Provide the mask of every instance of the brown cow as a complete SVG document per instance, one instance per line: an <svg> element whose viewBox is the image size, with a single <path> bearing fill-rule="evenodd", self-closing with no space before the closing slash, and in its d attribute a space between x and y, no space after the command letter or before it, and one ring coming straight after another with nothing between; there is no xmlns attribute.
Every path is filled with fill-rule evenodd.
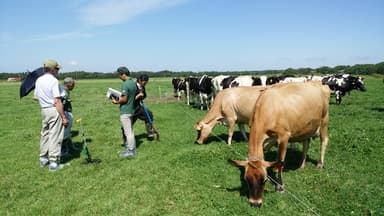
<svg viewBox="0 0 384 216"><path fill-rule="evenodd" d="M255 105L255 111L250 123L251 127L247 161L232 161L236 166L245 167L245 179L249 186L249 201L251 205L260 207L262 204L262 194L264 189L264 185L268 178L266 169L271 166L277 166L278 170L278 183L275 188L280 191L284 191L282 177L282 166L284 163L288 141L300 141L304 142L303 155L307 154L309 140L313 137L320 136L321 145L320 158L317 165L318 168L322 168L324 163L324 156L328 140L329 105L330 91L328 87L322 85L318 82L307 82L305 83L296 83L280 84L263 91ZM278 157L276 162L270 162L264 161L263 146L264 142L270 139L275 139L278 145ZM306 163L304 156L302 164Z"/></svg>
<svg viewBox="0 0 384 216"><path fill-rule="evenodd" d="M266 87L258 87L241 87L225 89L219 92L215 98L213 103L210 109L207 113L203 120L200 121L195 124L195 128L198 132L198 139L195 141L199 144L202 144L207 137L208 137L212 130L218 123L223 122L228 124L228 138L227 142L229 146L231 143L235 125L235 123L238 123L241 132L246 141L248 139L245 133L244 124L248 124L253 112L253 108L259 95L260 95L260 91L265 89Z"/></svg>

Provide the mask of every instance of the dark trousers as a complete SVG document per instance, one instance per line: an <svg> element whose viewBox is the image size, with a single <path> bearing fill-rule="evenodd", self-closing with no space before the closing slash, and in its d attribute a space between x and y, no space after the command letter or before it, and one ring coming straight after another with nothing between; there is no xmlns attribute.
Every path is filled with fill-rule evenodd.
<svg viewBox="0 0 384 216"><path fill-rule="evenodd" d="M144 109L142 106L138 106L135 111L135 112L132 117L132 125L137 121L135 120L139 119L143 121L145 121L146 124L152 123L153 121L153 114L148 108L147 111L148 113L151 120L151 121L148 119Z"/></svg>

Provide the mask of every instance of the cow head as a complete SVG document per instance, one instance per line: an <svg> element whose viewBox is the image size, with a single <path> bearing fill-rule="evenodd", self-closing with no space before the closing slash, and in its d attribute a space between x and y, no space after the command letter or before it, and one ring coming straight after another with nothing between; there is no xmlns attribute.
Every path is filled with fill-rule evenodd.
<svg viewBox="0 0 384 216"><path fill-rule="evenodd" d="M353 77L352 80L352 85L354 89L357 89L361 91L366 91L366 89L364 83L364 78L360 76L356 77Z"/></svg>
<svg viewBox="0 0 384 216"><path fill-rule="evenodd" d="M208 137L212 130L212 128L209 124L205 123L202 121L198 122L197 122L194 127L197 131L198 132L198 136L196 142L198 144L203 144L203 143L207 137Z"/></svg>
<svg viewBox="0 0 384 216"><path fill-rule="evenodd" d="M234 160L229 161L233 166L241 167L245 169L244 176L244 180L247 182L249 191L248 200L251 206L256 207L261 207L262 203L262 197L264 190L265 184L268 180L267 168L271 166L275 165L275 162L268 162L261 160L244 161Z"/></svg>

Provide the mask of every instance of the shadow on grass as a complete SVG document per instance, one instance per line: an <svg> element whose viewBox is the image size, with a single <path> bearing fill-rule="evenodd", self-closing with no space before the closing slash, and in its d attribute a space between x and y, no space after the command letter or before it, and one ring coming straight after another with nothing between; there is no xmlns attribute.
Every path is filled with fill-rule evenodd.
<svg viewBox="0 0 384 216"><path fill-rule="evenodd" d="M141 145L143 143L143 139L146 139L150 141L154 141L156 139L153 137L147 137L149 136L145 133L141 133L143 134L135 135L136 147L137 150ZM123 143L120 145L123 147L126 145Z"/></svg>
<svg viewBox="0 0 384 216"><path fill-rule="evenodd" d="M208 144L212 142L223 142L227 144L228 136L228 134L227 133L223 133L221 134L216 136L212 134L204 141L204 144ZM245 141L240 131L235 131L232 137L232 144L236 143L245 142ZM247 136L249 137L249 135L247 132Z"/></svg>
<svg viewBox="0 0 384 216"><path fill-rule="evenodd" d="M61 159L61 163L67 163L73 160L73 159L82 157L82 154L81 156L84 147L84 143L82 142L74 142L72 143L75 148L79 150L79 151L72 149L70 151L70 155L66 156L62 156ZM92 155L92 147L89 146L89 143L93 142L91 138L86 138L86 141L88 149L89 154ZM83 155L84 159L86 156Z"/></svg>
<svg viewBox="0 0 384 216"><path fill-rule="evenodd" d="M384 108L380 108L376 107L377 108L372 108L371 110L379 112L384 112Z"/></svg>
<svg viewBox="0 0 384 216"><path fill-rule="evenodd" d="M240 169L240 174L239 179L241 183L242 184L238 187L231 188L227 188L225 189L229 192L234 192L238 191L241 197L242 196L248 196L248 187L247 183L244 179L245 169L243 168L238 167L239 171ZM234 168L236 168L235 166Z"/></svg>
<svg viewBox="0 0 384 216"><path fill-rule="evenodd" d="M71 136L72 138L78 136L79 136L80 132L79 134L79 131L71 131Z"/></svg>
<svg viewBox="0 0 384 216"><path fill-rule="evenodd" d="M287 151L285 159L284 171L288 172L289 171L299 169L301 164L302 156L302 151L297 149L297 146L296 149L292 149L288 148ZM269 152L265 152L264 156L266 161L275 161L277 157L277 151L267 151ZM307 156L306 161L306 163L310 162L311 163L315 166L317 165L317 160L315 160Z"/></svg>

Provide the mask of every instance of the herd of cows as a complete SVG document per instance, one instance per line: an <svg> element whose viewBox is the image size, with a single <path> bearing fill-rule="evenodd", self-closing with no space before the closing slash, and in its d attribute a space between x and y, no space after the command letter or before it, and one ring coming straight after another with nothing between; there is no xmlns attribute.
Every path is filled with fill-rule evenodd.
<svg viewBox="0 0 384 216"><path fill-rule="evenodd" d="M319 137L321 145L320 156L317 167L322 169L324 162L324 157L328 141L329 107L331 93L336 94L336 103L340 105L342 96L354 89L365 91L363 78L359 76L355 77L347 74L323 76L297 77L290 76L272 77L262 76L258 77L248 76L217 76L212 78L205 75L199 78L188 77L183 80L174 78L172 82L176 94L180 98L180 92L185 91L187 96L195 94L199 96L201 110L204 104L207 105L207 113L203 119L195 124L198 135L197 143L201 145L218 123L228 125L228 145L231 144L235 124L238 124L243 136L247 139L244 129L244 124L250 125L250 129L247 160L243 161L235 160L230 161L233 165L245 168L244 179L248 184L249 190L248 199L251 206L259 207L263 204L262 197L265 183L270 179L267 173L267 168L274 166L277 170L275 185L277 191L284 191L282 174L287 148L289 142L301 142L303 146L301 169L305 164L306 156L311 138ZM276 161L270 162L264 160L264 152L276 145L278 149Z"/></svg>
<svg viewBox="0 0 384 216"><path fill-rule="evenodd" d="M317 81L321 81L323 85L328 85L331 90L336 96L336 104L341 104L342 96L354 89L362 91L365 91L364 81L361 76L354 76L347 74L331 74L333 75L319 76L313 75L309 76L297 77L291 75L275 76L241 76L221 75L214 77L209 77L206 75L199 77L186 77L185 79L175 78L172 80L175 96L180 98L182 91L187 96L199 95L200 108L203 109L204 104L208 110L211 102L212 102L218 91L228 88L243 86L266 86L281 83ZM188 105L190 100L188 96Z"/></svg>

